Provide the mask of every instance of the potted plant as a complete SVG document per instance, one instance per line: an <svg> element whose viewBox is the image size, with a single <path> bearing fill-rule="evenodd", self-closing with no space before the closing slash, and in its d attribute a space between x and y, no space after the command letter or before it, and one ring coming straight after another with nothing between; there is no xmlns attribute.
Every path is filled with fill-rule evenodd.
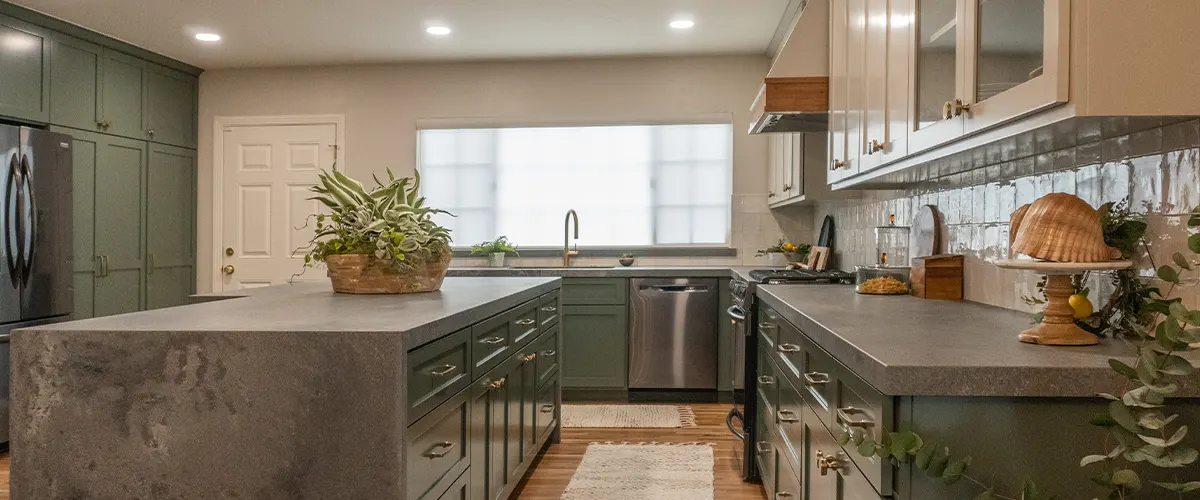
<svg viewBox="0 0 1200 500"><path fill-rule="evenodd" d="M625 267L629 267L633 265L635 261L635 256L631 253L622 253L619 258L619 263Z"/></svg>
<svg viewBox="0 0 1200 500"><path fill-rule="evenodd" d="M437 291L440 287L451 259L450 231L432 221L432 215L447 212L424 206L425 198L417 196L420 183L419 171L411 178L396 178L389 169L387 184L375 178L376 186L369 191L359 182L335 170L331 173L321 171L318 185L312 187L313 198L330 209L331 214L316 214L316 229L312 249L305 257L305 264L311 266L318 262L325 263L335 291L342 293L388 294Z"/></svg>
<svg viewBox="0 0 1200 500"><path fill-rule="evenodd" d="M471 251L472 255L484 255L488 256L490 266L500 268L505 266L505 258L508 253L519 255L516 248L516 245L511 243L506 236L501 236L494 240L471 246Z"/></svg>
<svg viewBox="0 0 1200 500"><path fill-rule="evenodd" d="M790 243L784 238L780 238L776 244L763 249L758 250L755 255L756 257L763 256L767 256L767 265L773 267L783 267L787 266L789 262L798 262L803 260L807 255L811 249L811 245L805 244L798 245Z"/></svg>

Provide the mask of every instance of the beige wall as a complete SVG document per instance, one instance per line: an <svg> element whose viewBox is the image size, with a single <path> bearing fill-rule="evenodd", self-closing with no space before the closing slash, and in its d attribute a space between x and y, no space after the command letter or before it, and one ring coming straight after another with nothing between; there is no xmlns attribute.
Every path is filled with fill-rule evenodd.
<svg viewBox="0 0 1200 500"><path fill-rule="evenodd" d="M210 288L213 256L212 161L214 117L322 114L345 115L346 141L343 165L351 176L363 177L390 167L399 174L413 171L415 160L415 131L419 121L451 120L468 122L555 123L620 123L732 116L734 125L733 240L751 248L780 235L780 224L788 225L791 219L759 215L765 213L766 169L766 138L747 135L749 107L767 71L769 62L765 56L733 56L441 64L417 64L206 71L200 83L198 286L202 292ZM743 263L742 256L730 263Z"/></svg>

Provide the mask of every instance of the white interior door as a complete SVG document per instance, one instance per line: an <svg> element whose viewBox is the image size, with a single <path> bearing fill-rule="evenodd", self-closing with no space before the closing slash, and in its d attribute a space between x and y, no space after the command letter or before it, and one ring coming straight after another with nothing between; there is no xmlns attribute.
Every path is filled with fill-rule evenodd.
<svg viewBox="0 0 1200 500"><path fill-rule="evenodd" d="M337 124L232 126L223 129L223 158L222 162L223 198L220 224L222 269L221 290L262 287L287 282L303 270L303 258L313 233L313 223L306 218L320 209L317 202L305 199L311 196L309 188L316 183L321 169L332 170L337 150ZM311 269L295 280L324 279L324 272Z"/></svg>

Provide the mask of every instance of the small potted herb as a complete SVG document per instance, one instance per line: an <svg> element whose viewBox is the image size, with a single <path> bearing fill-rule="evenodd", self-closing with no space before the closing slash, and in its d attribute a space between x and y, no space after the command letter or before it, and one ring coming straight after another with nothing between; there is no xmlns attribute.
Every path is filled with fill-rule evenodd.
<svg viewBox="0 0 1200 500"><path fill-rule="evenodd" d="M501 236L494 240L471 246L471 251L472 255L484 255L488 257L490 267L505 267L506 254L510 253L519 256L515 244L511 243L506 236Z"/></svg>
<svg viewBox="0 0 1200 500"><path fill-rule="evenodd" d="M633 265L635 261L635 256L631 253L622 253L619 258L619 263L625 267L629 267Z"/></svg>

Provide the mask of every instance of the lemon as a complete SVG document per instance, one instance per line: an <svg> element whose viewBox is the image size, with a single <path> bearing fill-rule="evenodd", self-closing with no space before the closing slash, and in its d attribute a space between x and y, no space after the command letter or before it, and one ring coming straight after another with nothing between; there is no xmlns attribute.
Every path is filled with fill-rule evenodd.
<svg viewBox="0 0 1200 500"><path fill-rule="evenodd" d="M1093 314L1094 310L1093 304L1091 302L1086 296L1079 294L1074 294L1069 297L1069 304L1074 310L1074 319L1084 319L1089 317Z"/></svg>

